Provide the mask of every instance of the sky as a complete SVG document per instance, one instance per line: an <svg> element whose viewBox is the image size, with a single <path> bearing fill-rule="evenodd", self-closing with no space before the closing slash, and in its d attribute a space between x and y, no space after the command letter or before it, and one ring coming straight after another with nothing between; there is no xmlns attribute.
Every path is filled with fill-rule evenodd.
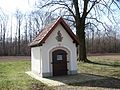
<svg viewBox="0 0 120 90"><path fill-rule="evenodd" d="M10 34L9 35L10 31L9 31L11 24L11 17L12 19L12 24L13 22L12 29L13 29L12 32L14 36L16 32L16 27L13 27L17 24L16 23L15 13L18 8L20 12L21 11L23 13L30 12L34 6L36 1L38 0L0 0L0 10L2 10L5 14L9 16L9 19L7 24L8 28L7 26L8 30L8 33L7 31L8 35L7 34L8 38Z"/></svg>
<svg viewBox="0 0 120 90"><path fill-rule="evenodd" d="M38 0L0 0L0 8L6 12L10 14L15 12L16 10L17 9L18 9L23 12L29 11L34 5L36 3L34 2Z"/></svg>

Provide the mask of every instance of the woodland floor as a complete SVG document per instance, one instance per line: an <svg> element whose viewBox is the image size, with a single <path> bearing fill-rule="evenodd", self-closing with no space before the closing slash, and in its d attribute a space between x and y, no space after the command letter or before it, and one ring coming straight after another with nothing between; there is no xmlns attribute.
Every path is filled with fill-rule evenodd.
<svg viewBox="0 0 120 90"><path fill-rule="evenodd" d="M84 80L79 82L79 79L77 83L65 83L67 84L63 86L51 87L50 87L32 78L26 74L25 73L26 71L30 71L30 57L24 56L10 56L6 57L4 56L0 57L0 90L118 90L116 89L120 90L120 55L112 54L101 55L95 54L97 55L89 56L88 55L88 59L92 61L92 63L86 63L78 62L78 72L79 72L78 76L89 76L89 75L95 77L93 76L103 77L100 79L92 79L85 81ZM61 82L63 82L63 79L61 79ZM64 79L66 78L64 77L63 77ZM71 77L72 79L74 78L72 77ZM87 78L89 77L85 77Z"/></svg>

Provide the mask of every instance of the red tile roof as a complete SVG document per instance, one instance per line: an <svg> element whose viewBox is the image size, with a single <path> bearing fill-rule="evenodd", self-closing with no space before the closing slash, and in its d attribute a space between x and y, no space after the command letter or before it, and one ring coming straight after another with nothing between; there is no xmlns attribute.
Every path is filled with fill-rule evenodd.
<svg viewBox="0 0 120 90"><path fill-rule="evenodd" d="M29 45L31 47L35 46L39 46L43 44L43 42L44 44L46 40L53 31L53 29L54 31L58 24L61 24L63 27L67 32L73 40L77 45L79 44L78 40L76 36L65 22L60 16L57 20L47 25L37 36Z"/></svg>

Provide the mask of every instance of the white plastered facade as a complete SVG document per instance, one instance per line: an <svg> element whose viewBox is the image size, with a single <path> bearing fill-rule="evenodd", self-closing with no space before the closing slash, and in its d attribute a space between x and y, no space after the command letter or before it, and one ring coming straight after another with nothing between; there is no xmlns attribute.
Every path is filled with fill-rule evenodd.
<svg viewBox="0 0 120 90"><path fill-rule="evenodd" d="M67 66L68 72L67 70L68 75L72 74L76 74L77 72L77 50L76 45L77 44L73 43L73 40L62 26L63 25L59 24L46 40L44 44L42 46L32 47L31 50L31 68L32 72L37 74L41 77L46 77L53 76L53 74L52 69L53 71L52 62L52 52L58 49L61 49L67 52ZM62 42L59 42L56 40L57 32L60 31L62 35L63 39Z"/></svg>

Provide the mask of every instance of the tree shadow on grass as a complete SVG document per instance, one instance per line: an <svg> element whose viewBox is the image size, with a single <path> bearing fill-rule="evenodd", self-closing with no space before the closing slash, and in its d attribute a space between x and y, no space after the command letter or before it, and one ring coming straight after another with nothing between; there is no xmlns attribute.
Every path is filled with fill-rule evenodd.
<svg viewBox="0 0 120 90"><path fill-rule="evenodd" d="M69 85L76 86L83 86L94 87L109 88L116 89L120 89L120 79L115 78L111 77L107 77L98 75L83 73L78 73L77 75L63 76L57 76L49 78L49 79L61 82Z"/></svg>
<svg viewBox="0 0 120 90"><path fill-rule="evenodd" d="M112 78L108 77L104 79L94 80L92 80L83 82L71 84L71 85L76 86L82 86L95 87L109 88L116 89L120 89L120 79Z"/></svg>
<svg viewBox="0 0 120 90"><path fill-rule="evenodd" d="M119 65L116 63L112 64L114 63L109 64L105 63L100 63L91 61L88 63L94 64L107 66L118 67L120 67L120 65Z"/></svg>

